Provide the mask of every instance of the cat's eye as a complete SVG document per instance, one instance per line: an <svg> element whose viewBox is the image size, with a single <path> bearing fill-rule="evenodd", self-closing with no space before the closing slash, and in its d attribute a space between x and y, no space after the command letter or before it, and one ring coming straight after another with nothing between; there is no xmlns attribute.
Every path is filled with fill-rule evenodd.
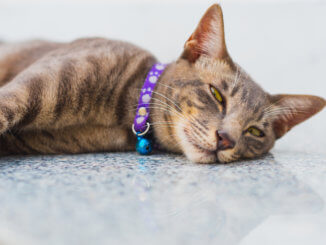
<svg viewBox="0 0 326 245"><path fill-rule="evenodd" d="M210 87L210 91L211 91L213 95L219 103L223 104L224 102L223 98L221 94L215 87L211 86Z"/></svg>
<svg viewBox="0 0 326 245"><path fill-rule="evenodd" d="M248 132L252 135L258 137L262 137L266 135L261 130L257 128L252 126L253 127L249 127L247 130L247 132Z"/></svg>

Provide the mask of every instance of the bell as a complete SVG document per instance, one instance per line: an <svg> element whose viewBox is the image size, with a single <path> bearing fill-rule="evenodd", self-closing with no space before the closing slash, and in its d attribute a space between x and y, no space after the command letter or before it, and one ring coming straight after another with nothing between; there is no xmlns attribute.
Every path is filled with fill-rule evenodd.
<svg viewBox="0 0 326 245"><path fill-rule="evenodd" d="M150 139L145 138L141 137L137 137L136 149L138 153L139 152L142 155L147 155L151 153L152 151L152 143Z"/></svg>

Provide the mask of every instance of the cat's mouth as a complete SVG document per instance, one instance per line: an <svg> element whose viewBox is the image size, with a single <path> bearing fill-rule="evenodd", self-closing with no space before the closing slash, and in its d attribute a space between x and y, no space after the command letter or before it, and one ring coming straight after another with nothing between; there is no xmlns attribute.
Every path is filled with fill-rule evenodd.
<svg viewBox="0 0 326 245"><path fill-rule="evenodd" d="M235 159L226 156L225 154L227 150L218 150L218 149L214 151L212 150L206 149L195 143L190 141L190 142L194 148L195 148L203 155L199 158L204 159L214 159L213 161L209 161L208 163L226 163L234 160ZM202 162L206 162L207 164L206 160ZM200 160L199 162L201 162Z"/></svg>
<svg viewBox="0 0 326 245"><path fill-rule="evenodd" d="M216 149L213 150L205 148L197 143L191 136L187 130L184 130L186 136L189 143L200 152L204 154L210 155L214 155L217 156L218 150Z"/></svg>
<svg viewBox="0 0 326 245"><path fill-rule="evenodd" d="M189 139L190 143L196 148L200 151L204 153L211 154L217 154L217 150L210 150L203 147L197 144L191 139Z"/></svg>
<svg viewBox="0 0 326 245"><path fill-rule="evenodd" d="M229 151L232 149L220 149L219 150L217 145L216 149L212 149L206 148L197 142L186 129L184 131L188 144L192 146L189 148L187 148L187 152L184 153L192 160L196 162L203 163L215 163L213 162L225 163L233 160L235 159L231 156Z"/></svg>

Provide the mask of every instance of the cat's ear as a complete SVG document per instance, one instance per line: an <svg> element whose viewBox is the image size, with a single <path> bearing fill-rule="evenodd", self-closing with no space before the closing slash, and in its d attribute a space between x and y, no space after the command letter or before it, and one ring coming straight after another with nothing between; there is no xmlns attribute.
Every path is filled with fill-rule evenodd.
<svg viewBox="0 0 326 245"><path fill-rule="evenodd" d="M185 44L183 53L181 57L186 59L190 62L194 62L202 55L206 55L217 59L221 59L231 61L227 51L225 42L224 31L224 26L222 10L218 4L214 4L208 9L200 21L196 29L190 37Z"/></svg>
<svg viewBox="0 0 326 245"><path fill-rule="evenodd" d="M271 106L269 111L265 113L273 119L273 128L275 135L277 139L281 137L293 127L298 124L306 120L324 108L326 104L326 100L322 98L317 96L307 95L289 95L284 94L280 95L275 95L271 96L271 102L274 106Z"/></svg>

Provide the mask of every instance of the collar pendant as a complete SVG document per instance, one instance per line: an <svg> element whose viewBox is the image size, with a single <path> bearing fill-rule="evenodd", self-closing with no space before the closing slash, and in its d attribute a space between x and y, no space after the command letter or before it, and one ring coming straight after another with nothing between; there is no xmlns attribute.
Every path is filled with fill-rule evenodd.
<svg viewBox="0 0 326 245"><path fill-rule="evenodd" d="M147 137L146 136L150 128L150 123L148 122L149 114L150 102L156 84L160 76L163 72L166 67L166 64L155 63L152 67L148 73L141 91L138 103L137 111L135 116L134 121L132 128L133 133L137 136L136 150L142 155L147 155L151 153L153 149L153 144L152 140Z"/></svg>

